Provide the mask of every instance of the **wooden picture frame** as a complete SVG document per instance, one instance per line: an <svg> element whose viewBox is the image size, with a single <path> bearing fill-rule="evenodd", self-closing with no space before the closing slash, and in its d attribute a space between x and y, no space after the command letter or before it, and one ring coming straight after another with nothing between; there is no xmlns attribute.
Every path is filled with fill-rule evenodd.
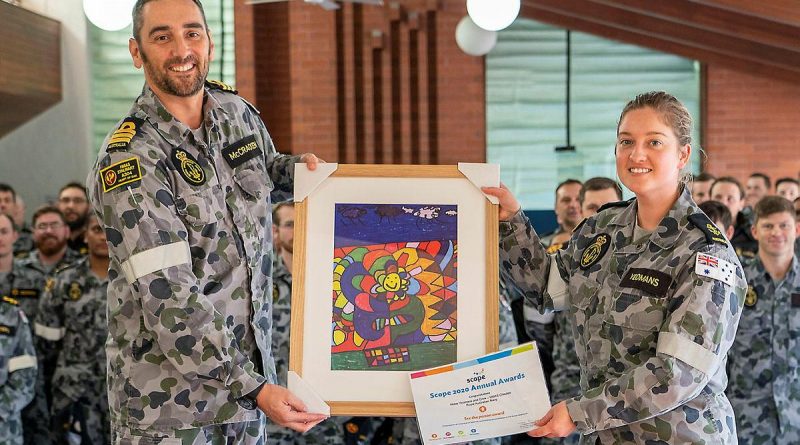
<svg viewBox="0 0 800 445"><path fill-rule="evenodd" d="M488 164L462 164L450 166L320 164L313 173L300 163L296 168L293 278L289 369L331 406L331 415L378 416L415 416L408 375L412 371L472 358L498 350L498 207L494 198L483 194L479 186L499 184L499 168Z"/></svg>

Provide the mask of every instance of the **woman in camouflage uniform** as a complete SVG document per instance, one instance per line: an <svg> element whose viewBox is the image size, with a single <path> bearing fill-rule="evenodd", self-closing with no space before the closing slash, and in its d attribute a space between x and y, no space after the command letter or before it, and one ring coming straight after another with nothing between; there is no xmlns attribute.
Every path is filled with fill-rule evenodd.
<svg viewBox="0 0 800 445"><path fill-rule="evenodd" d="M746 287L741 267L729 242L698 208L681 178L691 155L691 115L677 99L663 91L640 94L624 108L619 121L615 148L617 175L637 198L607 205L576 228L567 248L548 256L514 196L505 187L484 189L500 199L502 268L539 310L567 310L573 325L576 351L581 367L581 394L556 404L529 434L536 437L564 437L577 429L582 435L582 443L615 443L659 444L674 443L736 444L733 411L724 393L727 380L724 361L735 335Z"/></svg>

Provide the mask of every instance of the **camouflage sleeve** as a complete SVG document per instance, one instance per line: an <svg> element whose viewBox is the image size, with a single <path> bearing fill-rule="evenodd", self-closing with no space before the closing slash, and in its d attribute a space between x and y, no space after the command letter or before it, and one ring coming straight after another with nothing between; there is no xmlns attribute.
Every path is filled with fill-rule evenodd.
<svg viewBox="0 0 800 445"><path fill-rule="evenodd" d="M677 276L675 288L666 316L657 333L658 338L655 356L615 378L584 391L582 395L567 401L567 408L579 431L584 434L599 430L618 427L654 417L675 409L698 396L713 378L721 380L720 373L724 373L725 357L733 342L746 288L744 277L738 263L729 263L736 272L726 280L702 275L696 272L696 255L692 255ZM624 333L625 328L614 325L612 329L620 329L618 335L611 331L610 336L620 335L621 342L631 341L632 332ZM714 245L712 255L724 255L717 259L729 258Z"/></svg>
<svg viewBox="0 0 800 445"><path fill-rule="evenodd" d="M191 263L190 247L186 239L189 229L177 214L176 201L165 164L155 155L137 156L126 151L108 153L100 167L130 160L130 164L139 164L143 178L130 184L104 193L101 178L95 184L93 200L100 209L108 240L113 269L115 264L124 271L137 267L136 273L117 279L127 281L136 304L141 306L144 328L151 332L171 364L189 380L196 381L198 377L220 381L230 390L234 398L239 398L252 391L265 381L247 355L241 352L235 337L222 315L205 296ZM201 219L215 217L215 209L189 206L186 212L202 212ZM143 146L141 152L148 152Z"/></svg>
<svg viewBox="0 0 800 445"><path fill-rule="evenodd" d="M555 328L553 322L554 312L549 312L545 314L541 314L532 304L528 298L524 302L523 312L526 331L530 338L537 342L537 346L541 353L551 355L553 350Z"/></svg>
<svg viewBox="0 0 800 445"><path fill-rule="evenodd" d="M500 223L500 271L503 278L511 281L514 285L524 296L529 306L540 312L554 309L554 301L546 291L551 272L551 258L557 258L561 255L561 251L552 257L548 256L536 233L525 214L520 210L509 221Z"/></svg>
<svg viewBox="0 0 800 445"><path fill-rule="evenodd" d="M8 419L28 405L33 398L37 374L36 355L31 331L27 320L21 310L19 313L20 321L14 334L12 353L7 359L6 367L7 377L6 383L0 384L0 419ZM0 357L0 366L4 360Z"/></svg>
<svg viewBox="0 0 800 445"><path fill-rule="evenodd" d="M274 185L270 198L273 203L287 201L293 198L294 188L294 164L300 161L300 156L295 156L278 153L270 136L266 128L263 123L259 121L260 134L265 146L265 153L267 170Z"/></svg>

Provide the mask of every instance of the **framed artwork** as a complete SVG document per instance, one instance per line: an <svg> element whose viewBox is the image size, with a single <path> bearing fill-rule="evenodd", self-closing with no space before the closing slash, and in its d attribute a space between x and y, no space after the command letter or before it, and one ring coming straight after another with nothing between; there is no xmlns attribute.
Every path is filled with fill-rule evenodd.
<svg viewBox="0 0 800 445"><path fill-rule="evenodd" d="M370 165L321 164L312 172L298 163L295 178L295 223L290 355L290 370L331 406L331 415L364 415L415 416L408 372L449 364L498 350L498 231L497 204L480 190L480 186L499 184L499 168L488 164L460 164L456 166Z"/></svg>

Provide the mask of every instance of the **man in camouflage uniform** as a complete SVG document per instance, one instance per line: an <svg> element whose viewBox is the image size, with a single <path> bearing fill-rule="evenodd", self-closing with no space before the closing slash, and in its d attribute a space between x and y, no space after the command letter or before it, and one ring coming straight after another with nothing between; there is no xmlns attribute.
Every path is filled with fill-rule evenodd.
<svg viewBox="0 0 800 445"><path fill-rule="evenodd" d="M85 241L86 225L89 209L88 194L84 185L77 182L69 182L60 189L57 202L57 206L64 216L65 222L69 228L69 237L67 241L68 247L74 251L82 255L86 255L89 250Z"/></svg>
<svg viewBox="0 0 800 445"><path fill-rule="evenodd" d="M10 216L17 227L17 239L14 244L14 254L25 255L34 248L32 234L26 227L23 227L24 219L24 202L12 187L8 184L4 183L0 183L0 213Z"/></svg>
<svg viewBox="0 0 800 445"><path fill-rule="evenodd" d="M113 444L166 443L202 444L212 443L265 444L263 410L272 420L304 433L326 416L306 413L302 402L277 383L271 348L272 251L270 202L291 198L295 163L307 161L313 170L317 161L314 155L288 156L278 154L256 110L226 86L205 81L214 48L199 0L137 0L133 12L133 37L128 44L136 67L144 69L146 84L129 113L105 142L87 182L93 207L105 227L110 256L108 303L109 338L105 346L108 358L109 399Z"/></svg>
<svg viewBox="0 0 800 445"><path fill-rule="evenodd" d="M33 344L33 340L27 318L22 311L18 308L15 300L4 295L0 299L0 443L7 445L23 445L23 425L20 414L21 410L33 399L37 373L35 352Z"/></svg>
<svg viewBox="0 0 800 445"><path fill-rule="evenodd" d="M735 334L745 291L745 278L732 248L691 200L690 192L685 187L672 207L652 233L637 228L637 200L613 204L578 226L568 247L549 257L524 214L518 210L501 223L501 270L509 275L538 309L569 310L581 373L581 394L556 405L560 414L566 412L582 436L582 443L667 443L736 443L732 409L723 391L727 382L724 360ZM505 200L508 192L500 189L484 189Z"/></svg>
<svg viewBox="0 0 800 445"><path fill-rule="evenodd" d="M552 352L554 369L551 375L551 403L555 404L559 401L569 399L580 395L580 365L578 361L573 334L573 328L569 315L566 311L556 312L552 324ZM584 182L579 195L582 215L587 218L595 215L600 208L609 203L622 200L622 190L618 183L610 178L600 177L594 177ZM547 444L561 443L568 444L577 444L580 438L580 434L574 433L568 437L556 440L543 438L540 443ZM535 311L530 300L526 300L526 312ZM531 328L538 328L542 325L531 323Z"/></svg>
<svg viewBox="0 0 800 445"><path fill-rule="evenodd" d="M13 246L17 238L17 234L11 216L0 212L0 444L21 445L23 441L23 427L20 412L33 398L36 379L36 360L32 336L26 316L19 308L17 300L8 296L8 277L12 270L13 260Z"/></svg>
<svg viewBox="0 0 800 445"><path fill-rule="evenodd" d="M37 248L22 258L16 259L7 283L9 296L18 300L20 307L33 325L35 347L37 351L38 367L36 394L35 398L22 412L23 421L27 427L24 431L26 445L45 445L52 442L49 410L50 384L55 366L57 351L51 344L54 333L38 326L35 322L40 306L40 301L48 282L55 272L75 262L81 257L67 247L66 242L69 233L61 212L55 207L45 206L40 208L34 213L32 221Z"/></svg>
<svg viewBox="0 0 800 445"><path fill-rule="evenodd" d="M57 273L53 284L43 296L36 324L58 334L58 339L52 342L59 353L51 387L53 428L59 443L106 444L110 442L108 409L106 385L106 362L104 346L108 331L106 320L106 296L109 259L104 230L95 217L91 215L85 236L89 256Z"/></svg>
<svg viewBox="0 0 800 445"><path fill-rule="evenodd" d="M730 380L727 392L735 411L740 444L800 444L800 384L796 377L800 371L800 264L794 253L794 243L799 229L791 202L779 196L768 196L759 201L754 208L755 218L753 233L759 244L758 255L744 268L749 285L739 330L728 360Z"/></svg>

